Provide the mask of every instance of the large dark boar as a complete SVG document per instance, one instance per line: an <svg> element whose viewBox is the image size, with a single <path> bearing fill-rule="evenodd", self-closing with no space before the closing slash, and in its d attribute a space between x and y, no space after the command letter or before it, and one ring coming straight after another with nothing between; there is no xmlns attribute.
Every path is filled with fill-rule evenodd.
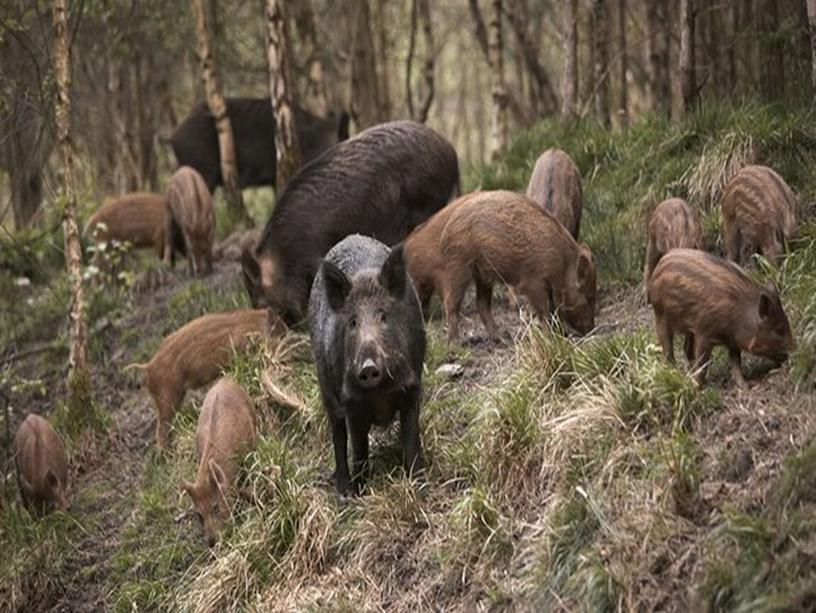
<svg viewBox="0 0 816 613"><path fill-rule="evenodd" d="M649 217L645 268L644 269L644 292L651 274L661 257L674 248L702 249L702 228L698 212L690 207L686 201L680 198L670 198L657 205Z"/></svg>
<svg viewBox="0 0 816 613"><path fill-rule="evenodd" d="M15 435L13 451L21 496L24 506L31 511L43 513L53 509L66 510L70 507L67 494L68 464L65 449L61 440L47 420L35 414L29 414L19 427Z"/></svg>
<svg viewBox="0 0 816 613"><path fill-rule="evenodd" d="M207 393L200 412L196 433L196 445L198 469L195 483L185 481L181 486L192 499L195 511L201 523L208 544L211 548L216 543L219 521L227 516L226 498L238 473L241 455L253 449L256 441L255 416L251 400L242 387L229 377L222 377Z"/></svg>
<svg viewBox="0 0 816 613"><path fill-rule="evenodd" d="M276 122L269 98L227 98L226 103L232 126L235 144L238 181L241 188L252 186L275 186L277 157L275 144ZM218 139L214 120L206 104L198 104L176 129L171 138L172 149L179 164L193 167L202 175L210 192L214 193L216 187L223 184L221 173ZM348 138L349 117L347 113L330 114L329 118L324 119L295 107L295 124L304 164L313 159L335 144Z"/></svg>
<svg viewBox="0 0 816 613"><path fill-rule="evenodd" d="M491 312L492 285L498 281L513 287L519 293L526 296L540 319L547 320L551 311L551 294L563 312L567 322L580 333L587 333L593 328L596 296L596 275L591 253L586 246L579 245L556 219L525 196L510 191L489 191L470 195L465 203L454 211L440 238L442 267L436 277L436 287L441 296L448 326L448 338L453 341L458 335L458 313L465 293L471 282L475 281L478 312L490 335L495 338L497 331Z"/></svg>
<svg viewBox="0 0 816 613"><path fill-rule="evenodd" d="M169 261L168 254L172 252L172 237L176 231L173 226L178 226L184 239L190 273L199 277L212 273L213 245L215 230L215 216L212 196L200 174L190 166L183 166L174 173L170 180L167 191L167 203L170 213L167 217L167 227L165 233L165 259Z"/></svg>
<svg viewBox="0 0 816 613"><path fill-rule="evenodd" d="M548 149L537 160L525 194L554 216L577 241L579 237L580 225L582 211L582 188L580 172L567 153L559 149Z"/></svg>
<svg viewBox="0 0 816 613"><path fill-rule="evenodd" d="M390 250L384 244L367 237L352 234L330 250L323 261L320 273L316 275L309 302L309 320L312 344L323 403L329 417L335 456L335 483L339 493L361 492L368 469L368 434L372 424L385 426L399 411L404 465L409 474L422 470L419 430L419 416L422 370L426 344L424 324L416 292L405 270L401 246ZM347 457L348 434L352 436L353 472L349 473Z"/></svg>
<svg viewBox="0 0 816 613"><path fill-rule="evenodd" d="M255 306L268 305L282 314L289 325L300 321L305 314L310 288L321 259L334 244L351 234L357 233L373 237L387 245L395 244L407 236L411 230L438 210L458 191L459 172L456 153L450 143L426 125L408 121L398 121L377 126L364 131L354 138L339 144L305 167L289 182L277 205L253 254L246 251L242 257L243 276L252 302Z"/></svg>
<svg viewBox="0 0 816 613"><path fill-rule="evenodd" d="M153 248L160 259L172 261L175 251L185 252L183 238L180 232L175 232L168 242L165 236L168 225L168 209L165 195L149 193L130 193L108 199L86 224L84 234L98 244L114 240L124 243L128 242L133 248ZM94 260L98 262L101 252L97 249ZM169 245L174 247L168 254Z"/></svg>
<svg viewBox="0 0 816 613"><path fill-rule="evenodd" d="M684 334L686 355L701 384L705 378L705 370L714 345L725 345L729 352L733 380L740 386L744 383L741 367L741 352L745 351L781 363L794 348L795 344L787 317L782 306L777 289L771 284L764 287L753 280L735 264L697 250L674 249L660 259L648 283L648 295L654 309L656 333L669 362L674 362L673 343L674 334Z"/></svg>
<svg viewBox="0 0 816 613"><path fill-rule="evenodd" d="M232 312L209 314L195 319L166 337L150 361L144 364L131 364L124 369L138 368L145 371L147 386L156 406L157 414L157 445L160 449L165 447L171 422L187 390L199 388L215 380L230 360L235 349L239 349L249 335L264 335L272 341L286 332L286 328L277 316L265 310L238 310Z"/></svg>
<svg viewBox="0 0 816 613"><path fill-rule="evenodd" d="M784 252L787 239L791 237L796 227L796 198L786 182L773 170L765 166L751 165L740 170L727 185L722 198L723 228L725 246L728 259L739 263L744 252L761 254L769 261L775 264Z"/></svg>

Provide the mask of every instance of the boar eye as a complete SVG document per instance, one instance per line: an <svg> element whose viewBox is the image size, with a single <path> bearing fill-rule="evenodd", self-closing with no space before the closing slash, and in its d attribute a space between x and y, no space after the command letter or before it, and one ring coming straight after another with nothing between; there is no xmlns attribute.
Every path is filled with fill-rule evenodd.
<svg viewBox="0 0 816 613"><path fill-rule="evenodd" d="M381 323L385 323L386 319L386 315L385 311L381 310L380 312L379 310L379 319Z"/></svg>
<svg viewBox="0 0 816 613"><path fill-rule="evenodd" d="M356 317L351 317L349 321L349 325L351 329L355 329L357 325L357 321Z"/></svg>

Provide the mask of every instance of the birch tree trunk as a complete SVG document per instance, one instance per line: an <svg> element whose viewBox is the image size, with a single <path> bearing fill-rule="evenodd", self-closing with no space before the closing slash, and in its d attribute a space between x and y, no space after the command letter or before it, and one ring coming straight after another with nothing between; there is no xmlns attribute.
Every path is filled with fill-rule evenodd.
<svg viewBox="0 0 816 613"><path fill-rule="evenodd" d="M807 0L807 10L810 32L811 62L811 72L812 86L814 94L814 98L816 98L816 0Z"/></svg>
<svg viewBox="0 0 816 613"><path fill-rule="evenodd" d="M295 23L301 45L301 50L306 60L307 82L304 98L305 104L312 112L322 117L328 116L328 106L325 89L322 63L319 56L314 14L311 0L295 0L292 4Z"/></svg>
<svg viewBox="0 0 816 613"><path fill-rule="evenodd" d="M606 127L610 124L609 101L609 64L608 37L609 29L607 5L606 0L593 0L592 16L594 41L594 104L596 118Z"/></svg>
<svg viewBox="0 0 816 613"><path fill-rule="evenodd" d="M626 35L626 11L627 9L626 0L618 0L618 42L619 64L619 93L618 118L622 126L628 125L628 85L627 81L628 65L628 55Z"/></svg>
<svg viewBox="0 0 816 613"><path fill-rule="evenodd" d="M563 28L565 33L564 40L564 53L562 115L566 117L575 117L577 113L578 67L577 59L578 51L578 19L577 12L578 0L567 0L563 3L564 11L564 19Z"/></svg>
<svg viewBox="0 0 816 613"><path fill-rule="evenodd" d="M508 137L507 98L504 73L502 27L502 0L492 0L492 9L488 29L488 45L491 75L492 113L491 122L491 139L490 148L491 158L495 159L498 153L506 146Z"/></svg>
<svg viewBox="0 0 816 613"><path fill-rule="evenodd" d="M71 287L70 325L69 334L70 341L68 387L71 395L78 400L87 396L89 389L87 354L87 327L81 265L81 248L76 217L76 199L74 187L74 154L71 140L70 123L70 54L66 10L66 0L54 0L53 11L54 45L54 57L56 84L56 110L55 115L62 170L63 206L62 217L66 265Z"/></svg>
<svg viewBox="0 0 816 613"><path fill-rule="evenodd" d="M301 164L301 155L297 138L292 102L290 82L290 65L288 56L286 19L283 10L284 0L266 0L267 38L267 51L270 75L270 91L273 110L276 121L276 129L275 140L277 161L276 172L276 185L278 190L283 189L290 179L297 171Z"/></svg>
<svg viewBox="0 0 816 613"><path fill-rule="evenodd" d="M208 106L215 122L218 138L221 169L225 198L236 219L245 223L249 219L244 206L242 195L238 182L238 173L234 137L232 127L218 77L215 60L211 49L209 29L203 0L190 0L196 17L196 28L197 46L202 79L205 88Z"/></svg>
<svg viewBox="0 0 816 613"><path fill-rule="evenodd" d="M694 41L695 37L695 19L696 15L695 0L680 0L681 40L679 66L682 100L682 113L688 113L695 106L697 94Z"/></svg>

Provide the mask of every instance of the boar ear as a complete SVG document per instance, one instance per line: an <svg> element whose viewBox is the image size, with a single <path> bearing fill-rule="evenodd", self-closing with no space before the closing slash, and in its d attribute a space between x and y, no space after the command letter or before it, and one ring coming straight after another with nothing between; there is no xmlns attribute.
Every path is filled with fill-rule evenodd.
<svg viewBox="0 0 816 613"><path fill-rule="evenodd" d="M379 276L380 282L394 297L403 297L406 285L406 273L403 255L403 245L399 244L391 249L391 252L383 264Z"/></svg>
<svg viewBox="0 0 816 613"><path fill-rule="evenodd" d="M258 308L258 296L261 282L260 279L260 268L258 263L252 252L252 248L247 246L242 250L241 257L241 267L243 280L251 301L254 307Z"/></svg>
<svg viewBox="0 0 816 613"><path fill-rule="evenodd" d="M765 321L770 317L773 307L773 303L772 299L769 295L762 291L759 298L758 310L761 320Z"/></svg>
<svg viewBox="0 0 816 613"><path fill-rule="evenodd" d="M322 272L326 289L327 296L330 307L335 311L341 310L351 289L351 283L347 276L339 267L328 261L324 261L322 265Z"/></svg>
<svg viewBox="0 0 816 613"><path fill-rule="evenodd" d="M589 250L582 245L579 254L577 268L577 274L579 282L582 286L588 283L591 277L592 263L591 256Z"/></svg>
<svg viewBox="0 0 816 613"><path fill-rule="evenodd" d="M766 282L765 287L770 294L773 295L777 295L778 297L779 292L778 288L775 283L771 280L770 279Z"/></svg>

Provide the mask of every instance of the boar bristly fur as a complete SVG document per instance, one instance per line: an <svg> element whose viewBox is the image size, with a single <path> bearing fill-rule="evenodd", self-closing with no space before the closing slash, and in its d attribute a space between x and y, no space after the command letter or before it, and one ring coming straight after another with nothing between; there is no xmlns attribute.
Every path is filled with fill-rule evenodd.
<svg viewBox="0 0 816 613"><path fill-rule="evenodd" d="M422 370L426 344L425 330L417 294L406 272L400 246L390 250L383 244L371 238L353 235L338 243L325 257L311 293L309 309L309 323L322 399L330 421L336 466L334 477L337 490L343 494L362 491L368 470L368 434L372 425L386 426L399 412L403 452L403 464L408 475L423 470L419 434L419 412ZM352 473L348 468L347 449L349 434L351 438L353 460Z"/></svg>
<svg viewBox="0 0 816 613"><path fill-rule="evenodd" d="M796 225L797 200L787 183L773 170L765 166L751 165L740 170L727 184L722 197L723 237L728 259L740 263L744 253L758 252L772 263L776 263L786 249L786 241L793 235Z"/></svg>
<svg viewBox="0 0 816 613"><path fill-rule="evenodd" d="M169 212L165 234L165 260L169 263L172 246L171 240L174 233L174 225L178 227L184 239L190 275L203 276L212 273L213 245L215 233L215 216L212 196L200 173L188 166L183 166L174 173L170 180L167 191L167 204Z"/></svg>
<svg viewBox="0 0 816 613"><path fill-rule="evenodd" d="M690 207L686 201L680 198L671 198L660 202L650 214L647 229L647 238L646 261L644 269L644 293L649 279L660 258L674 248L703 249L702 228L698 212Z"/></svg>
<svg viewBox="0 0 816 613"><path fill-rule="evenodd" d="M263 309L255 310L239 310L231 312L204 315L190 322L164 339L154 357L147 364L134 364L127 367L145 369L147 386L157 408L157 444L160 449L165 447L172 419L187 390L199 388L215 380L232 357L234 349L241 348L249 335L262 335L271 339L284 334L285 326L277 316Z"/></svg>
<svg viewBox="0 0 816 613"><path fill-rule="evenodd" d="M317 159L303 167L285 188L267 224L259 244L253 252L245 251L242 257L242 269L249 296L254 306L270 306L283 315L289 325L303 320L312 283L322 258L332 246L347 236L356 233L372 237L390 246L404 239L410 231L446 204L458 192L459 172L456 152L448 141L427 126L409 121L395 121L367 129L348 141L337 144Z"/></svg>
<svg viewBox="0 0 816 613"><path fill-rule="evenodd" d="M48 421L36 414L29 414L19 427L15 435L13 451L21 497L25 507L33 512L42 514L51 510L68 510L69 502L67 493L68 463L65 449L61 440Z"/></svg>
<svg viewBox="0 0 816 613"><path fill-rule="evenodd" d="M526 195L559 221L577 241L579 237L582 210L582 188L580 171L567 153L559 149L547 149L537 160L527 187Z"/></svg>
<svg viewBox="0 0 816 613"><path fill-rule="evenodd" d="M752 279L735 264L697 250L673 249L661 259L651 276L648 286L649 299L654 309L656 333L665 355L670 362L674 362L673 339L675 334L684 334L686 355L700 383L704 381L707 366L713 346L723 345L728 349L733 380L740 386L744 383L741 367L741 352L745 351L781 363L796 345L776 287L771 282L764 287Z"/></svg>
<svg viewBox="0 0 816 613"><path fill-rule="evenodd" d="M195 483L185 481L182 485L184 491L191 497L196 514L202 526L208 544L211 548L216 542L220 523L228 515L227 496L239 472L241 455L253 449L256 441L255 416L251 400L243 388L230 378L222 377L209 391L204 400L199 417L196 434L198 469Z"/></svg>
<svg viewBox="0 0 816 613"><path fill-rule="evenodd" d="M490 335L496 337L497 329L491 311L492 285L496 282L505 283L527 298L540 319L546 322L551 312L551 294L570 326L580 333L588 333L594 326L596 291L595 268L589 248L579 245L557 220L524 195L506 191L490 191L475 194L453 212L443 231L441 239L443 265L437 278L448 327L448 338L452 341L458 337L458 313L465 293L472 281L476 283L477 310Z"/></svg>

